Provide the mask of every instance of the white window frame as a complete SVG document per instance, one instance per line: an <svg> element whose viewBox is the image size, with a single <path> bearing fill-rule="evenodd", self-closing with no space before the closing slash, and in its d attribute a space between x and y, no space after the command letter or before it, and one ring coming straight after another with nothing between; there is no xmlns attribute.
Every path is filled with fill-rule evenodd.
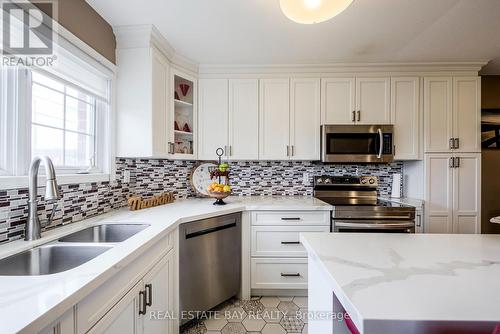
<svg viewBox="0 0 500 334"><path fill-rule="evenodd" d="M31 84L30 71L20 68L16 74L0 75L0 190L28 187L28 172L31 155ZM73 170L57 169L56 173L59 184L85 183L94 182L111 181L115 179L114 119L115 115L114 85L116 74L116 66L71 33L54 21L53 24L58 35L57 40L58 44L53 46L60 51L59 57L64 56L71 60L92 68L92 70L107 81L107 92L106 103L108 110L103 113L96 109L96 144L106 149L97 150L96 164L100 168L87 174L78 174ZM5 98L13 95L6 89L14 89L16 99ZM41 167L39 184L44 183L43 169Z"/></svg>

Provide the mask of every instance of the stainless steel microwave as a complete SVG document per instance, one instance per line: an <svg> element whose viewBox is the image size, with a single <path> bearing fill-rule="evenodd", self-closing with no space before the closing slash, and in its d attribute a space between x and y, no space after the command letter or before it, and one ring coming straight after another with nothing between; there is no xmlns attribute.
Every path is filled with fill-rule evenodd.
<svg viewBox="0 0 500 334"><path fill-rule="evenodd" d="M394 161L393 132L393 125L323 125L321 128L321 153L323 162L336 163L387 163Z"/></svg>

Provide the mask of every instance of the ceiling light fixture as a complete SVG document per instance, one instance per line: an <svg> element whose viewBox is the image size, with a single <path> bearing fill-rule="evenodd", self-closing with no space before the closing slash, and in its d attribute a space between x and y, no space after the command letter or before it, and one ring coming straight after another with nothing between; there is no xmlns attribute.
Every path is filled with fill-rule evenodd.
<svg viewBox="0 0 500 334"><path fill-rule="evenodd" d="M303 24L313 24L323 22L332 18L344 11L355 0L280 0L280 6L282 11L288 18L295 22Z"/></svg>

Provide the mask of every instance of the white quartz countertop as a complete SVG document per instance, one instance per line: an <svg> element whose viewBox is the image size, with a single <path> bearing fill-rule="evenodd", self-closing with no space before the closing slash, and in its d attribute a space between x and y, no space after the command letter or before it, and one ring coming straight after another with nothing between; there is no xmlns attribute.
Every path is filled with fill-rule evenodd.
<svg viewBox="0 0 500 334"><path fill-rule="evenodd" d="M321 268L322 272L330 283L334 293L345 309L351 316L358 329L364 329L364 333L383 333L381 322L389 323L395 321L425 322L434 321L500 322L500 235L395 234L305 233L301 235L301 241L310 255ZM377 323L377 330L366 330Z"/></svg>
<svg viewBox="0 0 500 334"><path fill-rule="evenodd" d="M171 204L138 211L130 211L126 208L109 212L103 215L49 231L43 234L42 239L32 242L20 240L0 246L0 259L39 245L56 240L60 237L89 226L112 222L119 223L145 223L151 226L90 261L74 269L52 275L36 276L0 276L0 320L2 333L37 332L54 320L137 257L181 223L237 212L252 210L332 210L332 206L312 197L228 197L225 206L212 206L214 199L195 199L179 200Z"/></svg>

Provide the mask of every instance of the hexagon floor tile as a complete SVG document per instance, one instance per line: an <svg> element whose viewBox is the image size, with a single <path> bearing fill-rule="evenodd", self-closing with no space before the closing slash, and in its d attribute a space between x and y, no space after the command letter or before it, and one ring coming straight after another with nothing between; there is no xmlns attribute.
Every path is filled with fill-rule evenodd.
<svg viewBox="0 0 500 334"><path fill-rule="evenodd" d="M274 297L267 296L263 297L252 297L251 300L244 300L232 299L220 305L212 311L219 311L217 318L193 323L186 325L181 328L181 334L277 334L300 333L307 334L307 320L302 317L297 317L297 309L301 312L307 312L307 297Z"/></svg>

